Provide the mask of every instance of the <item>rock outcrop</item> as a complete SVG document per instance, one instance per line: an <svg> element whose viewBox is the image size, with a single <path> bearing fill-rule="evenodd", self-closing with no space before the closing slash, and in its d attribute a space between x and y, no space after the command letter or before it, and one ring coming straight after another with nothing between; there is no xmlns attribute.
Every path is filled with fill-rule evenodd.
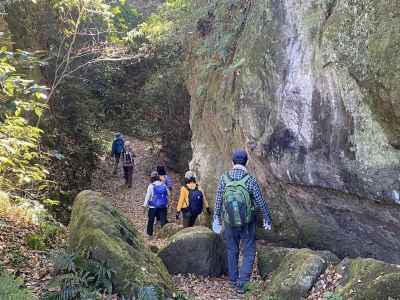
<svg viewBox="0 0 400 300"><path fill-rule="evenodd" d="M387 299L400 299L400 265L392 265L373 259L364 259L359 258L355 259L344 259L336 268L338 273L343 276L342 280L334 293L341 296L345 299L364 300Z"/></svg>
<svg viewBox="0 0 400 300"><path fill-rule="evenodd" d="M266 237L276 241L289 241L292 245L331 250L340 256L379 258L389 262L400 263L400 177L400 88L399 84L400 43L400 7L393 1L329 1L306 0L198 1L193 9L198 17L187 54L186 67L188 78L186 84L191 95L191 118L193 157L191 165L197 172L209 199L213 199L219 174L230 167L230 155L233 147L245 147L250 155L249 169L258 178L271 205L275 230Z"/></svg>
<svg viewBox="0 0 400 300"><path fill-rule="evenodd" d="M264 291L265 296L277 297L279 299L300 299L306 296L309 291L322 273L324 273L329 264L335 264L339 261L337 257L328 251L313 251L309 249L299 249L275 247L258 247L258 267L260 274L263 278L270 276L271 278Z"/></svg>
<svg viewBox="0 0 400 300"><path fill-rule="evenodd" d="M224 244L220 236L214 233L208 228L200 226L196 226L183 229L176 234L169 238L168 243L165 247L161 249L158 255L162 260L171 274L197 274L205 276L218 276L227 272L226 257Z"/></svg>
<svg viewBox="0 0 400 300"><path fill-rule="evenodd" d="M106 264L114 271L112 281L115 291L125 296L136 296L142 290L148 288L155 288L160 295L160 300L166 295L172 295L173 285L170 275L160 259L153 253L145 247L144 242L137 231L118 211L112 208L111 201L105 198L99 193L91 191L83 191L76 197L69 226L69 243L70 247L79 253L84 253L89 254L91 259Z"/></svg>

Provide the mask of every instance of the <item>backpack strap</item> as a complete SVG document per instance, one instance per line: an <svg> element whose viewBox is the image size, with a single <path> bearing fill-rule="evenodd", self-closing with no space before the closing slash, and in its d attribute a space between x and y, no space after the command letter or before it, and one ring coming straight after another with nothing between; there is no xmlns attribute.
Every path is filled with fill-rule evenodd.
<svg viewBox="0 0 400 300"><path fill-rule="evenodd" d="M249 179L250 179L250 175L248 174L246 174L240 181L239 179L240 182L246 184Z"/></svg>
<svg viewBox="0 0 400 300"><path fill-rule="evenodd" d="M222 177L223 181L225 184L225 185L233 181L234 181L229 174L229 172L225 173ZM237 181L245 183L250 179L250 175L248 173L241 179Z"/></svg>
<svg viewBox="0 0 400 300"><path fill-rule="evenodd" d="M222 179L225 185L226 185L232 181L234 180L230 177L229 172L226 172L222 177Z"/></svg>
<svg viewBox="0 0 400 300"><path fill-rule="evenodd" d="M186 201L187 207L188 209L190 202L189 204L190 198L190 190L188 186L187 185L186 183L184 186L188 193Z"/></svg>

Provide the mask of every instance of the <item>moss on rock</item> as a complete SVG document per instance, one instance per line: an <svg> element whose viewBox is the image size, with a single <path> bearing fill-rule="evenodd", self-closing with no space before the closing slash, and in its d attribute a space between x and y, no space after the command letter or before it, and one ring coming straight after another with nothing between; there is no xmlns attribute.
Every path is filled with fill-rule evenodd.
<svg viewBox="0 0 400 300"><path fill-rule="evenodd" d="M145 247L144 242L137 231L120 213L111 206L111 202L99 193L91 191L83 191L76 197L69 226L70 233L69 240L69 244L72 249L90 256L90 258L108 265L114 272L112 280L115 291L125 296L131 296L136 295L142 289L146 287L153 287L160 291L161 295L171 295L173 287L171 278L161 260L153 253Z"/></svg>
<svg viewBox="0 0 400 300"><path fill-rule="evenodd" d="M343 277L343 278L335 292L346 299L362 300L389 299L400 299L400 265L395 265L389 264L373 259L362 259L364 258L351 259L346 258L337 266L337 270Z"/></svg>
<svg viewBox="0 0 400 300"><path fill-rule="evenodd" d="M174 235L183 229L183 226L175 223L167 223L166 225L162 227L158 234L158 237L163 238L168 238Z"/></svg>
<svg viewBox="0 0 400 300"><path fill-rule="evenodd" d="M318 278L326 269L329 264L338 262L338 257L327 251L313 251L309 249L298 249L275 247L258 247L258 267L262 276L271 275L271 281L266 287L263 296L277 297L280 299L302 299L312 287Z"/></svg>

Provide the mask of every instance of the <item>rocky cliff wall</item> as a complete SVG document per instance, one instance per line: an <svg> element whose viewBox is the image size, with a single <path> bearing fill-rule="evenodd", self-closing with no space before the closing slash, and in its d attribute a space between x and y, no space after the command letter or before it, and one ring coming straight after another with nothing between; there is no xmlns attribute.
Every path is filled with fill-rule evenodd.
<svg viewBox="0 0 400 300"><path fill-rule="evenodd" d="M197 171L209 198L213 199L218 175L230 166L230 154L233 148L240 146L246 148L250 154L249 168L257 176L272 207L274 230L271 234L263 234L266 238L319 249L329 249L341 256L367 256L400 263L400 146L400 87L398 83L400 75L400 7L393 1L363 0L343 1L337 0L250 0L196 1L193 9L197 17L197 32L193 32L189 47L186 68L188 74L187 85L191 95L191 118L193 158L191 165Z"/></svg>

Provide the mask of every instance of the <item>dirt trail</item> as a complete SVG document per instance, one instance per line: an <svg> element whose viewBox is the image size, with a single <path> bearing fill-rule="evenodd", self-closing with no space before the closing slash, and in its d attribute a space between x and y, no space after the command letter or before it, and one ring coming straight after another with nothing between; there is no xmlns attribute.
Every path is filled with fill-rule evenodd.
<svg viewBox="0 0 400 300"><path fill-rule="evenodd" d="M118 176L112 174L112 163L110 159L104 157L101 161L101 165L94 175L92 189L96 190L101 192L112 200L115 207L119 208L144 236L147 219L142 206L149 181L148 180L150 172L154 169L157 163L157 156L151 143L144 142L133 138L126 138L132 143L134 151L137 157L135 160L135 167L133 177L133 185L130 190L124 185L124 181L122 177L122 169L119 170ZM227 278L210 278L198 276L184 276L180 275L173 277L176 289L187 293L192 299L201 300L209 300L213 299L230 300L243 299L243 297L236 294L234 290L229 287ZM175 222L176 203L180 180L179 175L172 172L167 173L173 178L175 186L172 199L172 204L168 214L168 221ZM145 237L146 243L159 246L163 244L163 240L156 238L150 241Z"/></svg>

